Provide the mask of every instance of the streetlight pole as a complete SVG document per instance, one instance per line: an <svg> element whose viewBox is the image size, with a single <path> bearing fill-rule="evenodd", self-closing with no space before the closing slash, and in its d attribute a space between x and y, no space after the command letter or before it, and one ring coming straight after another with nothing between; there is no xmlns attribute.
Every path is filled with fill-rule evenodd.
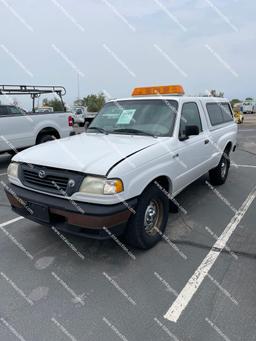
<svg viewBox="0 0 256 341"><path fill-rule="evenodd" d="M80 80L79 73L77 73L77 94L78 98L77 96L78 100L80 100Z"/></svg>

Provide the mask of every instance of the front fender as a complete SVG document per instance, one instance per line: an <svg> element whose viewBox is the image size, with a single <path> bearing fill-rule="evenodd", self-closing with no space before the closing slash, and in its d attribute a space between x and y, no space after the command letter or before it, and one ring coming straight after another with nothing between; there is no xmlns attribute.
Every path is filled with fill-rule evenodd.
<svg viewBox="0 0 256 341"><path fill-rule="evenodd" d="M124 191L123 195L125 199L127 199L138 196L142 193L147 186L157 178L164 175L169 181L171 193L173 186L173 179L176 178L180 170L179 166L172 156L173 152L171 151L173 148L172 144L167 142L167 145L163 146L159 144L156 144L139 152L124 160L111 170L108 177L113 178L117 177L122 179L124 186Z"/></svg>

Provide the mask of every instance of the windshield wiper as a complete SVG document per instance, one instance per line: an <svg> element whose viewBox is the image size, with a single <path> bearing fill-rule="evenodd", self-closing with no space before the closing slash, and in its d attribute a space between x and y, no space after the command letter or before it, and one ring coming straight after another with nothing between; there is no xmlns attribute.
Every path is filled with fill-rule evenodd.
<svg viewBox="0 0 256 341"><path fill-rule="evenodd" d="M128 128L118 128L120 129L116 129L112 131L112 133L119 132L130 133L134 134L138 134L150 136L156 138L157 136L151 133L143 131L138 129Z"/></svg>
<svg viewBox="0 0 256 341"><path fill-rule="evenodd" d="M98 127L94 126L87 128L90 129L94 129L101 133L106 134L104 135L108 135L108 131L107 131L103 128Z"/></svg>

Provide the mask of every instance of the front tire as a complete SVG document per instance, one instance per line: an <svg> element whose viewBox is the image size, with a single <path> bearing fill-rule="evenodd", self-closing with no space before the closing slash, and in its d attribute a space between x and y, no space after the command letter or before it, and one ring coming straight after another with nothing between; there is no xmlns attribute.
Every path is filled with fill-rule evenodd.
<svg viewBox="0 0 256 341"><path fill-rule="evenodd" d="M220 161L217 167L209 171L210 183L213 185L221 185L225 183L227 178L230 166L230 159L228 153L225 151L222 156Z"/></svg>
<svg viewBox="0 0 256 341"><path fill-rule="evenodd" d="M131 216L127 225L125 233L125 239L128 244L137 248L144 249L150 249L160 241L167 225L169 208L169 201L167 195L155 184L151 184L141 195L136 209L136 213Z"/></svg>

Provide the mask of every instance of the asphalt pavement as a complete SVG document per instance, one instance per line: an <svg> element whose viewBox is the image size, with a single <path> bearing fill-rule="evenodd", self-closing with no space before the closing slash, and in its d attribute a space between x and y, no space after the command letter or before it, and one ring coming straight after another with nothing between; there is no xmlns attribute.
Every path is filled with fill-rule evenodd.
<svg viewBox="0 0 256 341"><path fill-rule="evenodd" d="M227 182L222 186L212 189L204 176L191 185L176 198L182 209L176 214L171 212L165 237L157 246L146 252L133 249L126 250L112 240L104 241L84 239L69 235L62 237L53 230L24 219L19 219L11 210L1 185L0 192L0 340L16 340L86 340L105 341L125 340L136 341L140 340L227 341L256 341L256 273L255 268L256 222L254 190L256 183L256 119L251 117L239 126L238 147L232 158L232 164ZM7 182L6 170L11 157L3 154L0 158L0 181Z"/></svg>

